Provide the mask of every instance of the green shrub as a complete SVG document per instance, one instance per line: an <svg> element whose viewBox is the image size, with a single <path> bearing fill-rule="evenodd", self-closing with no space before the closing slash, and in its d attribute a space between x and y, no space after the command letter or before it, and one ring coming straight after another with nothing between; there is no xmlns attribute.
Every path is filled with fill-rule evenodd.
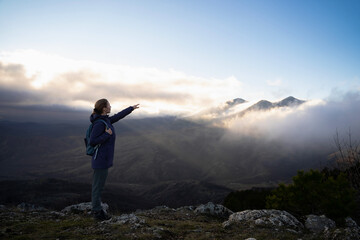
<svg viewBox="0 0 360 240"><path fill-rule="evenodd" d="M255 188L247 190L232 192L227 195L224 201L223 205L229 209L235 212L251 209L264 209L266 205L266 198L270 193L271 195L271 189L259 188Z"/></svg>
<svg viewBox="0 0 360 240"><path fill-rule="evenodd" d="M273 191L271 195L266 198L266 207L276 209L285 210L298 217L310 214L322 215L323 214L341 224L345 217L352 215L356 209L355 196L355 190L350 185L345 174L341 173L335 178L331 176L327 176L323 173L316 170L310 170L309 172L299 171L297 175L293 177L293 183L289 185L280 184L278 188Z"/></svg>

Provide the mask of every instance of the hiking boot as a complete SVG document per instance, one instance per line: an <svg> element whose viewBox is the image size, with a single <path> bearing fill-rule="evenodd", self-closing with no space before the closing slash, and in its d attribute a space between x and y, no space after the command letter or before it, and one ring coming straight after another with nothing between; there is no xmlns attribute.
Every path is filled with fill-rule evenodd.
<svg viewBox="0 0 360 240"><path fill-rule="evenodd" d="M102 210L96 212L94 212L93 216L95 217L93 218L99 221L103 221L111 219L111 218L112 217L107 214Z"/></svg>

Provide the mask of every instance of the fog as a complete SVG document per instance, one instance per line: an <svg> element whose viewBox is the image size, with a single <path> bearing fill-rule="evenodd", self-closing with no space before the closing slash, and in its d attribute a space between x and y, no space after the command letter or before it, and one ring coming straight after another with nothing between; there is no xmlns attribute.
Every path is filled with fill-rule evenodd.
<svg viewBox="0 0 360 240"><path fill-rule="evenodd" d="M360 97L359 92L344 93L341 98L336 100L325 100L309 101L296 107L290 107L276 108L266 111L255 111L246 113L243 117L239 117L235 119L228 120L226 131L221 140L221 144L225 146L233 145L232 151L228 154L238 154L245 163L258 168L266 166L265 169L271 169L272 174L284 175L288 174L289 178L296 170L312 168L322 168L326 166L332 167L333 153L337 151L334 140L336 133L339 133L340 141L344 142L348 141L348 134L351 133L353 141L358 143L360 139L360 113L359 109Z"/></svg>

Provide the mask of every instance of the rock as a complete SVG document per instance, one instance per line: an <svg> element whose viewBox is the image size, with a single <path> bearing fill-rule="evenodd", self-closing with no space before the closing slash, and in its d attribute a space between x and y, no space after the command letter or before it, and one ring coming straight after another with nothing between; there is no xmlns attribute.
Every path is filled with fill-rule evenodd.
<svg viewBox="0 0 360 240"><path fill-rule="evenodd" d="M186 211L193 211L197 208L193 206L185 206L183 207L177 208L176 211L178 212L181 211L179 212Z"/></svg>
<svg viewBox="0 0 360 240"><path fill-rule="evenodd" d="M257 240L254 238L246 238L248 239L244 239L247 240Z"/></svg>
<svg viewBox="0 0 360 240"><path fill-rule="evenodd" d="M318 233L322 232L326 230L332 229L336 227L336 225L334 221L328 218L324 215L320 216L314 215L307 215L306 218L305 223L305 227L310 231L314 233Z"/></svg>
<svg viewBox="0 0 360 240"><path fill-rule="evenodd" d="M345 226L348 228L359 228L359 227L355 221L350 217L347 217L345 220Z"/></svg>
<svg viewBox="0 0 360 240"><path fill-rule="evenodd" d="M198 206L194 211L196 213L207 214L220 217L224 217L226 218L230 216L233 212L225 207L219 204L215 204L211 202L207 203L208 204Z"/></svg>
<svg viewBox="0 0 360 240"><path fill-rule="evenodd" d="M173 212L176 210L165 205L161 205L163 206L157 206L154 208L153 209L153 210L158 211L162 212L160 211L164 211L167 212L165 211Z"/></svg>
<svg viewBox="0 0 360 240"><path fill-rule="evenodd" d="M247 223L251 226L278 227L282 227L291 229L295 230L299 230L303 229L303 225L292 215L285 211L275 210L246 210L244 211L235 213L230 216L228 221L223 223L223 227L227 228L228 227L235 223Z"/></svg>
<svg viewBox="0 0 360 240"><path fill-rule="evenodd" d="M105 223L116 224L129 224L133 226L131 228L135 229L140 227L145 224L145 220L136 216L136 215L132 213L130 214L123 214L120 216L112 216L112 218L106 221L102 221Z"/></svg>
<svg viewBox="0 0 360 240"><path fill-rule="evenodd" d="M24 202L22 203L18 205L17 204L17 208L21 211L43 211L47 210L43 207L34 205L35 204L25 203Z"/></svg>
<svg viewBox="0 0 360 240"><path fill-rule="evenodd" d="M49 214L55 217L65 217L65 213L61 212L54 211L50 211Z"/></svg>
<svg viewBox="0 0 360 240"><path fill-rule="evenodd" d="M81 203L73 205L66 207L62 210L60 211L63 213L90 213L92 209L92 204L91 202L87 202L85 203ZM103 209L106 214L109 208L108 204L104 203L101 203L102 209Z"/></svg>
<svg viewBox="0 0 360 240"><path fill-rule="evenodd" d="M350 240L351 239L360 239L360 228L357 224L352 218L348 217L345 220L345 227L346 225L345 234L345 238Z"/></svg>

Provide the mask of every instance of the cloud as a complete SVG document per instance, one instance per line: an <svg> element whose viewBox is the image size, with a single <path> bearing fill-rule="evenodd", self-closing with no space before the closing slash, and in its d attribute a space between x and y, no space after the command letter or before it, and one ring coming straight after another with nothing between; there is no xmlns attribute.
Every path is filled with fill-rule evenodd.
<svg viewBox="0 0 360 240"><path fill-rule="evenodd" d="M351 130L355 138L360 139L360 113L359 109L360 101L360 92L349 92L343 95L340 101L329 101L317 100L309 101L297 107L285 108L277 108L267 111L251 112L240 118L230 121L228 134L225 137L233 140L250 136L271 141L276 140L281 141L287 145L295 144L300 145L314 144L315 141L321 144L332 144L332 138L337 130L340 132L345 133Z"/></svg>
<svg viewBox="0 0 360 240"><path fill-rule="evenodd" d="M144 68L87 61L77 61L56 56L44 54L33 50L23 50L12 52L0 52L0 88L11 93L13 98L18 97L18 100L12 100L13 104L29 105L33 104L46 105L61 105L82 108L92 108L95 101L100 98L108 98L115 109L138 103L142 105L142 112L159 114L190 113L216 105L238 96L242 89L242 84L233 76L223 79L211 79L189 75L173 69L161 70L154 68ZM27 98L20 97L21 93L26 93Z"/></svg>

